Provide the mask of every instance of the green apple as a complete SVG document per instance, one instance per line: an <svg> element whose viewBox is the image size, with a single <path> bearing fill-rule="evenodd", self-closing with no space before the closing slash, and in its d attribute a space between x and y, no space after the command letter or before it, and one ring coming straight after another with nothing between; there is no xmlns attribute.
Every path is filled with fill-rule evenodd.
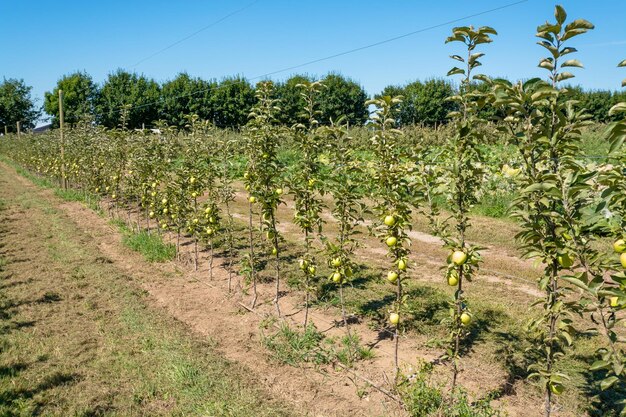
<svg viewBox="0 0 626 417"><path fill-rule="evenodd" d="M566 253L562 254L557 255L557 260L560 266L564 268L569 268L573 265L574 261L570 255Z"/></svg>
<svg viewBox="0 0 626 417"><path fill-rule="evenodd" d="M399 314L397 313L391 313L389 317L389 321L393 326L397 326L399 322L400 318Z"/></svg>
<svg viewBox="0 0 626 417"><path fill-rule="evenodd" d="M335 272L334 274L333 272L332 278L333 282L338 283L340 283L342 279L342 277L341 273L337 272Z"/></svg>
<svg viewBox="0 0 626 417"><path fill-rule="evenodd" d="M394 271L389 271L387 276L387 280L391 283L395 283L397 281L398 277L398 273Z"/></svg>
<svg viewBox="0 0 626 417"><path fill-rule="evenodd" d="M471 315L469 313L465 312L463 312L460 317L460 320L463 325L467 325L471 323L472 319Z"/></svg>
<svg viewBox="0 0 626 417"><path fill-rule="evenodd" d="M250 203L254 203L256 202L256 198L254 196L250 196L248 200L249 200Z"/></svg>
<svg viewBox="0 0 626 417"><path fill-rule="evenodd" d="M564 391L564 387L562 384L553 382L549 382L550 391L554 394L556 395L560 395Z"/></svg>
<svg viewBox="0 0 626 417"><path fill-rule="evenodd" d="M613 307L617 307L619 302L619 297L615 296L611 297L610 296L609 302L610 300L610 306Z"/></svg>
<svg viewBox="0 0 626 417"><path fill-rule="evenodd" d="M398 262L398 269L402 271L406 270L407 267L407 263L404 259L400 259Z"/></svg>
<svg viewBox="0 0 626 417"><path fill-rule="evenodd" d="M280 195L279 196L283 194L283 189L281 188L277 188L275 191L276 195Z"/></svg>
<svg viewBox="0 0 626 417"><path fill-rule="evenodd" d="M384 219L384 224L390 227L391 227L395 225L396 221L395 217L391 215L387 215Z"/></svg>
<svg viewBox="0 0 626 417"><path fill-rule="evenodd" d="M392 247L396 245L397 243L397 238L393 236L391 236L386 239L386 243L388 247Z"/></svg>
<svg viewBox="0 0 626 417"><path fill-rule="evenodd" d="M301 270L305 270L308 266L308 262L306 260L302 259L300 260L299 261L299 266Z"/></svg>
<svg viewBox="0 0 626 417"><path fill-rule="evenodd" d="M154 211L150 211L152 212L149 212L149 216L150 218L154 218L155 214Z"/></svg>
<svg viewBox="0 0 626 417"><path fill-rule="evenodd" d="M457 286L458 282L459 282L458 277L457 275L453 274L452 274L447 277L447 281L448 285L453 286Z"/></svg>
<svg viewBox="0 0 626 417"><path fill-rule="evenodd" d="M456 265L458 266L462 265L466 262L467 258L467 254L463 251L457 250L455 251L454 251L451 257L451 261Z"/></svg>
<svg viewBox="0 0 626 417"><path fill-rule="evenodd" d="M626 269L626 252L620 255L620 260L622 267Z"/></svg>
<svg viewBox="0 0 626 417"><path fill-rule="evenodd" d="M620 239L616 241L615 241L613 245L614 251L618 253L622 253L626 252L626 242L624 239Z"/></svg>

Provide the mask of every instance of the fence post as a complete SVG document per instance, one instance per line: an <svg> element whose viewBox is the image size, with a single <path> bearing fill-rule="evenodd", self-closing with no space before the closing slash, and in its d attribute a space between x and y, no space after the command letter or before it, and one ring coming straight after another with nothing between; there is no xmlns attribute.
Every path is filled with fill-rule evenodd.
<svg viewBox="0 0 626 417"><path fill-rule="evenodd" d="M60 130L60 142L61 164L61 183L63 188L67 190L67 182L65 173L64 140L64 120L63 97L63 91L59 88L58 95L59 112Z"/></svg>

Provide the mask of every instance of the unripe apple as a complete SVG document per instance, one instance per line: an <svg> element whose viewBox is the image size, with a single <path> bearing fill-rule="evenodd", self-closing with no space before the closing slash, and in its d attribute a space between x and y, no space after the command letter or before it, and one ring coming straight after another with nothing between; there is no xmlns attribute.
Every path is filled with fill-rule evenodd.
<svg viewBox="0 0 626 417"><path fill-rule="evenodd" d="M407 263L404 259L400 259L398 262L398 269L402 271L406 270L407 267Z"/></svg>
<svg viewBox="0 0 626 417"><path fill-rule="evenodd" d="M196 180L196 179L195 177L191 177L189 181L191 184L194 184Z"/></svg>
<svg viewBox="0 0 626 417"><path fill-rule="evenodd" d="M334 274L333 272L332 278L333 282L338 283L340 283L342 279L342 277L341 273L337 272L335 272Z"/></svg>
<svg viewBox="0 0 626 417"><path fill-rule="evenodd" d="M272 255L276 255L278 253L277 248L274 247L272 250Z"/></svg>
<svg viewBox="0 0 626 417"><path fill-rule="evenodd" d="M451 257L451 261L456 265L458 266L462 265L466 262L467 258L467 254L463 251L457 250L455 251L454 251Z"/></svg>
<svg viewBox="0 0 626 417"><path fill-rule="evenodd" d="M161 202L162 202L163 205L166 205L168 201L166 198L163 198Z"/></svg>
<svg viewBox="0 0 626 417"><path fill-rule="evenodd" d="M609 302L611 307L617 307L619 302L619 297L615 296L611 297L610 296Z"/></svg>
<svg viewBox="0 0 626 417"><path fill-rule="evenodd" d="M254 203L256 202L256 198L254 196L250 196L248 200L249 200L250 203Z"/></svg>
<svg viewBox="0 0 626 417"><path fill-rule="evenodd" d="M248 179L249 178L249 174L246 170L246 172L244 172L243 177L244 179Z"/></svg>
<svg viewBox="0 0 626 417"><path fill-rule="evenodd" d="M351 277L353 274L352 268L348 267L346 268L345 268L344 272L347 277Z"/></svg>
<svg viewBox="0 0 626 417"><path fill-rule="evenodd" d="M153 182L151 185L152 188L156 188L157 184L156 182Z"/></svg>
<svg viewBox="0 0 626 417"><path fill-rule="evenodd" d="M112 199L116 199L116 194L112 194L111 198L112 196Z"/></svg>
<svg viewBox="0 0 626 417"><path fill-rule="evenodd" d="M152 191L154 192L151 192L151 196L154 197L156 196L156 192Z"/></svg>
<svg viewBox="0 0 626 417"><path fill-rule="evenodd" d="M447 277L447 279L448 285L452 286L456 286L458 283L459 282L458 277L457 275L452 274Z"/></svg>
<svg viewBox="0 0 626 417"><path fill-rule="evenodd" d="M573 265L574 261L569 255L570 254L564 253L566 254L560 254L557 256L557 260L559 264L560 265L564 268L569 268Z"/></svg>
<svg viewBox="0 0 626 417"><path fill-rule="evenodd" d="M198 219L196 218L194 218L193 221L194 224L197 224L198 223Z"/></svg>
<svg viewBox="0 0 626 417"><path fill-rule="evenodd" d="M210 227L206 227L206 231L207 235L211 236L214 232L214 230Z"/></svg>
<svg viewBox="0 0 626 417"><path fill-rule="evenodd" d="M212 209L211 207L207 207L205 210L206 215L207 214L210 214L212 210Z"/></svg>
<svg viewBox="0 0 626 417"><path fill-rule="evenodd" d="M302 259L300 260L299 261L299 266L301 270L305 270L308 266L308 262L306 260Z"/></svg>
<svg viewBox="0 0 626 417"><path fill-rule="evenodd" d="M391 236L386 239L386 243L388 247L392 247L396 245L397 243L397 238L393 236Z"/></svg>
<svg viewBox="0 0 626 417"><path fill-rule="evenodd" d="M280 195L279 196L283 194L283 189L281 188L277 188L275 191L276 195Z"/></svg>
<svg viewBox="0 0 626 417"><path fill-rule="evenodd" d="M398 273L394 271L389 271L387 276L387 280L391 283L395 283L397 281L398 277Z"/></svg>
<svg viewBox="0 0 626 417"><path fill-rule="evenodd" d="M397 326L399 322L400 318L399 314L397 313L391 313L389 317L389 321L393 326Z"/></svg>
<svg viewBox="0 0 626 417"><path fill-rule="evenodd" d="M460 320L463 325L467 325L471 323L472 319L471 315L469 313L465 312L463 312L460 317Z"/></svg>
<svg viewBox="0 0 626 417"><path fill-rule="evenodd" d="M152 210L149 214L150 219L151 218L154 218L155 214Z"/></svg>
<svg viewBox="0 0 626 417"><path fill-rule="evenodd" d="M626 269L626 252L620 255L620 260L622 267Z"/></svg>
<svg viewBox="0 0 626 417"><path fill-rule="evenodd" d="M106 190L108 192L110 189L109 185L108 187L107 185L105 188L105 192Z"/></svg>
<svg viewBox="0 0 626 417"><path fill-rule="evenodd" d="M166 214L168 213L168 208L167 207L163 209L163 213Z"/></svg>
<svg viewBox="0 0 626 417"><path fill-rule="evenodd" d="M331 265L334 267L340 267L342 262L340 258L334 258L333 260L332 258Z"/></svg>
<svg viewBox="0 0 626 417"><path fill-rule="evenodd" d="M384 219L384 224L390 227L391 227L395 225L396 221L395 217L391 215L387 215Z"/></svg>
<svg viewBox="0 0 626 417"><path fill-rule="evenodd" d="M558 395L562 394L563 390L564 392L564 387L563 385L558 383L550 382L549 384L550 390L553 394Z"/></svg>
<svg viewBox="0 0 626 417"><path fill-rule="evenodd" d="M191 196L194 198L196 198L198 195L198 193L196 192L192 192Z"/></svg>

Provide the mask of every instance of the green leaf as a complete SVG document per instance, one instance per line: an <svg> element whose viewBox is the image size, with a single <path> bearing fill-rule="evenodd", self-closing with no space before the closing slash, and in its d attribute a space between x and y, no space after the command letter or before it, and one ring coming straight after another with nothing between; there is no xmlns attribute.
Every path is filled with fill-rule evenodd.
<svg viewBox="0 0 626 417"><path fill-rule="evenodd" d="M613 386L615 383L619 381L619 380L620 379L615 376L611 376L601 381L600 386L601 390L605 391L606 390Z"/></svg>
<svg viewBox="0 0 626 417"><path fill-rule="evenodd" d="M556 5L555 8L555 12L554 14L557 22L562 25L565 21L567 17L567 13L561 5Z"/></svg>
<svg viewBox="0 0 626 417"><path fill-rule="evenodd" d="M579 60L573 59L565 61L561 65L561 67L574 67L583 68L583 67L582 63Z"/></svg>
<svg viewBox="0 0 626 417"><path fill-rule="evenodd" d="M451 55L450 58L454 59L461 62L465 62L464 58L460 57L462 56L456 55Z"/></svg>
<svg viewBox="0 0 626 417"><path fill-rule="evenodd" d="M616 115L614 114L626 112L626 102L621 102L613 106L609 111L609 115Z"/></svg>
<svg viewBox="0 0 626 417"><path fill-rule="evenodd" d="M626 59L622 61L616 66L619 67L626 67Z"/></svg>
<svg viewBox="0 0 626 417"><path fill-rule="evenodd" d="M573 74L569 72L562 72L557 75L556 81L558 82L573 78L575 77L574 74Z"/></svg>
<svg viewBox="0 0 626 417"><path fill-rule="evenodd" d="M592 371L596 371L601 369L605 369L610 366L610 362L599 360L597 361L596 361L590 366L589 370Z"/></svg>
<svg viewBox="0 0 626 417"><path fill-rule="evenodd" d="M580 29L589 30L594 29L594 25L588 21L584 19L576 19L568 24L565 28L565 32L572 30L582 30Z"/></svg>
<svg viewBox="0 0 626 417"><path fill-rule="evenodd" d="M458 74L462 74L465 75L465 70L462 69L457 67L453 67L450 71L448 71L447 75L449 76Z"/></svg>

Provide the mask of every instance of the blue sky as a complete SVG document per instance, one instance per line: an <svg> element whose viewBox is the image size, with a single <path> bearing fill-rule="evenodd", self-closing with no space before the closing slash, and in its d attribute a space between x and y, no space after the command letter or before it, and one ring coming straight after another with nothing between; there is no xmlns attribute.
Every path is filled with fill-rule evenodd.
<svg viewBox="0 0 626 417"><path fill-rule="evenodd" d="M258 0L241 12L134 67L137 62L226 15L249 5L254 0L187 0L65 1L3 0L0 4L0 51L0 77L23 78L41 105L44 92L52 89L60 76L78 69L91 74L96 82L102 82L110 71L120 68L137 71L162 82L182 71L208 79L238 74L250 78L508 4L515 0L484 0L470 2L466 0L430 1L390 0L374 2L361 0ZM361 83L370 94L375 94L390 84L401 84L418 79L443 76L454 63L447 56L459 52L458 46L443 44L453 25L492 25L499 33L494 42L484 48L483 72L512 79L543 75L536 65L544 50L536 45L535 30L537 25L553 17L554 2L542 0L529 0L524 3L411 36L382 45L272 76L279 81L296 72L323 75L330 71L339 72ZM617 89L626 73L615 65L626 57L626 0L564 0L559 3L564 5L570 18L586 18L597 26L590 34L573 39L572 45L579 49L578 57L587 69L576 71L575 81L590 89Z"/></svg>

